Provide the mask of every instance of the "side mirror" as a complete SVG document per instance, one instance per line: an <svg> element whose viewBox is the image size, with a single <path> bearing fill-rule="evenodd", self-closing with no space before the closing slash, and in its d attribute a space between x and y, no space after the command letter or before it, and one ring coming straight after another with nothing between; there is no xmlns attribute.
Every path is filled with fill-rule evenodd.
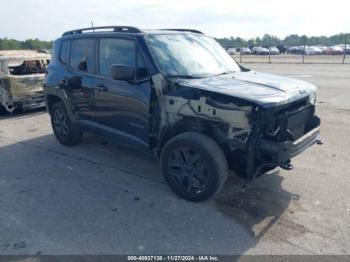
<svg viewBox="0 0 350 262"><path fill-rule="evenodd" d="M111 66L111 77L116 80L120 80L129 81L134 79L135 72L134 67L129 66L125 65L118 65L116 64Z"/></svg>

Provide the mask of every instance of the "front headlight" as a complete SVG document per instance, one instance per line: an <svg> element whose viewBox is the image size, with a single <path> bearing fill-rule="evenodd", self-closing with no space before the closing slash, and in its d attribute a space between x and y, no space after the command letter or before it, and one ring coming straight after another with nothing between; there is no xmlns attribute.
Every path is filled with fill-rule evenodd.
<svg viewBox="0 0 350 262"><path fill-rule="evenodd" d="M311 94L310 92L309 99L309 103L313 105L315 105L316 99L316 92L312 92Z"/></svg>

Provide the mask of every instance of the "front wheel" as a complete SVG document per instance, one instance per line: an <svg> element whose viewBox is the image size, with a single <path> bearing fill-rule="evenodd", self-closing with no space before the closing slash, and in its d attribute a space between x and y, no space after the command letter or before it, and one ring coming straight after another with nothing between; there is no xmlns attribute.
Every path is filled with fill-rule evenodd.
<svg viewBox="0 0 350 262"><path fill-rule="evenodd" d="M200 133L192 132L187 132L176 136L169 141L163 148L160 159L162 172L167 182L173 191L185 199L197 202L204 201L212 197L222 189L227 178L228 172L227 161L222 149L218 146L216 142L209 137Z"/></svg>
<svg viewBox="0 0 350 262"><path fill-rule="evenodd" d="M69 118L63 102L57 102L52 106L51 111L51 122L54 133L58 141L62 144L66 146L71 146L76 144L79 143L82 137L83 133L71 122Z"/></svg>

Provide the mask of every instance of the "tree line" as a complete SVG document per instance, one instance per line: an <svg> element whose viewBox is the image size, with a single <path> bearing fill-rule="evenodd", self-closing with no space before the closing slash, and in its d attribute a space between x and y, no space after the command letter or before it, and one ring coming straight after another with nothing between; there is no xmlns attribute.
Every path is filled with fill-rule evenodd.
<svg viewBox="0 0 350 262"><path fill-rule="evenodd" d="M249 39L244 39L240 37L220 38L215 39L225 48L232 47L262 46L274 46L281 45L286 46L317 45L328 46L332 45L345 44L345 42L350 45L350 34L341 33L327 37L328 36L315 36L307 37L306 35L302 35L292 34L287 36L283 39L273 35L266 34L262 37L258 37Z"/></svg>
<svg viewBox="0 0 350 262"><path fill-rule="evenodd" d="M0 50L16 50L27 49L32 50L47 49L51 49L52 47L52 41L44 41L37 39L28 39L23 41L19 41L14 39L13 39L4 38L0 39Z"/></svg>
<svg viewBox="0 0 350 262"><path fill-rule="evenodd" d="M287 46L310 45L322 45L327 46L348 43L346 44L350 44L350 34L345 34L341 33L327 37L328 36L314 36L308 37L305 35L300 36L296 34L289 35L282 39L272 35L266 34L262 37L258 37L249 39L244 39L240 37L219 38L215 39L225 48L232 47L260 46L273 46L280 45ZM2 38L0 41L0 50L14 50L27 49L31 50L46 49L52 49L52 41L44 41L37 39L28 39L23 41L19 41L14 39Z"/></svg>

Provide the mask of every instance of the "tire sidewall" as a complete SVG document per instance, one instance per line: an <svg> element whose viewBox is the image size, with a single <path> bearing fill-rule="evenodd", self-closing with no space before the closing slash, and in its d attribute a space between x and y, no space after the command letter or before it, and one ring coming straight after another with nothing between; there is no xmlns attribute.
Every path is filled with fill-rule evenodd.
<svg viewBox="0 0 350 262"><path fill-rule="evenodd" d="M204 146L199 143L195 140L191 140L187 138L179 139L175 137L167 143L162 151L161 156L161 170L163 174L165 179L169 185L177 194L186 199L195 202L204 201L208 199L216 193L220 184L219 177L217 173L220 168L214 160L207 151ZM198 152L203 158L206 163L209 173L209 179L207 184L207 188L202 192L197 194L192 192L185 192L179 189L173 181L168 172L168 161L171 154L175 149L180 147L184 147L191 148Z"/></svg>
<svg viewBox="0 0 350 262"><path fill-rule="evenodd" d="M63 145L67 146L71 146L77 143L80 139L81 135L78 134L77 131L70 120L66 110L63 103L62 102L58 102L52 106L51 113L51 124L55 135L58 141ZM68 130L68 135L67 137L63 137L59 134L57 132L55 128L54 122L55 112L57 110L61 110L67 120Z"/></svg>

